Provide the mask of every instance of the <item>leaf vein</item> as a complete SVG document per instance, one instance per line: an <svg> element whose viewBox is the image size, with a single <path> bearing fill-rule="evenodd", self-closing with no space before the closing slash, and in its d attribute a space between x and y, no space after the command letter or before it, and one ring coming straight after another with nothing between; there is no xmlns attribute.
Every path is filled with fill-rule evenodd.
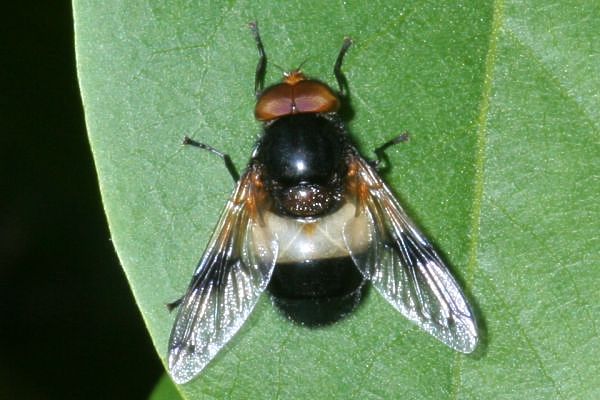
<svg viewBox="0 0 600 400"><path fill-rule="evenodd" d="M509 38L523 48L528 50L528 58L536 62L546 77L558 90L562 98L570 100L575 104L575 106L585 118L596 130L600 130L600 126L597 120L591 116L590 116L588 111L582 103L582 100L572 93L558 77L549 69L541 56L537 54L534 48L519 37L516 31L509 26L502 31L506 33Z"/></svg>
<svg viewBox="0 0 600 400"><path fill-rule="evenodd" d="M496 62L498 38L504 21L504 0L498 0L493 2L493 9L490 36L485 62L484 76L478 117L475 162L475 181L473 199L473 207L471 213L471 226L470 235L471 243L465 277L466 290L470 293L478 263L479 232L481 225L482 202L484 191L485 161L485 147L487 143L486 133L493 82L493 76ZM463 364L461 355L456 355L455 359L452 398L458 398L461 384L461 377Z"/></svg>

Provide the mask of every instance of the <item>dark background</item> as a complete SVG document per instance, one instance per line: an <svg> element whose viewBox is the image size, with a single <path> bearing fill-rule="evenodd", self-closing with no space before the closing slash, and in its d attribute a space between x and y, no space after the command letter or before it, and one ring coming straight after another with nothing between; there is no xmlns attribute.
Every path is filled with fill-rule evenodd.
<svg viewBox="0 0 600 400"><path fill-rule="evenodd" d="M9 10L1 10L0 37L0 286L0 399L135 399L147 397L163 370L151 344L113 249L102 208L93 162L87 139L76 77L71 6L69 2L61 0L35 3L15 2Z"/></svg>

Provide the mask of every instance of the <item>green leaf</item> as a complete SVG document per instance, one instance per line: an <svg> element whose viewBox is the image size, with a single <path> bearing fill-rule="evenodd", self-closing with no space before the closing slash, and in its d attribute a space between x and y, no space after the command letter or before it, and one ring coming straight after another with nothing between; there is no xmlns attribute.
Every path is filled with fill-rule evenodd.
<svg viewBox="0 0 600 400"><path fill-rule="evenodd" d="M388 150L393 167L386 176L411 214L441 250L476 306L484 339L480 350L473 356L458 355L410 324L372 290L363 305L347 319L327 328L309 329L288 323L264 296L244 328L194 382L179 387L186 398L357 398L485 398L600 398L597 367L600 349L597 324L600 308L598 180L600 82L599 8L591 2L555 1L445 3L343 2L133 2L76 0L74 6L78 70L90 141L97 168L105 209L117 252L157 350L164 361L172 318L163 305L181 296L233 185L222 163L212 155L179 145L185 133L229 153L242 169L261 128L253 119L253 76L258 56L246 22L258 19L270 60L287 69L306 61L304 72L334 84L331 68L345 34L356 40L344 62L355 114L349 125L363 153L408 129L412 141ZM278 81L280 72L271 65L266 82Z"/></svg>
<svg viewBox="0 0 600 400"><path fill-rule="evenodd" d="M180 400L182 399L175 385L167 374L165 373L160 379L154 388L148 400Z"/></svg>

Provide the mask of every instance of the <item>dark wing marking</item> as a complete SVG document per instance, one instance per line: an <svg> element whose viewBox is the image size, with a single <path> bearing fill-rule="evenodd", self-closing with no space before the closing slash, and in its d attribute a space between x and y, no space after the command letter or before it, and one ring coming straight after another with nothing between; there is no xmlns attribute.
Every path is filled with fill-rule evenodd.
<svg viewBox="0 0 600 400"><path fill-rule="evenodd" d="M260 190L254 182L258 175L250 170L240 180L222 215L208 246L194 274L187 292L182 300L170 337L168 351L168 360L171 376L176 383L183 383L189 381L201 371L240 328L250 314L269 281L277 258L278 246L266 227L262 227L260 221Z"/></svg>
<svg viewBox="0 0 600 400"><path fill-rule="evenodd" d="M465 353L473 352L478 342L478 334L474 315L462 291L443 262L427 240L408 217L385 183L378 175L375 169L359 156L354 156L349 168L355 179L352 191L356 191L357 215L344 229L344 238L354 262L364 275L392 306L423 329L453 349ZM360 227L368 226L366 234Z"/></svg>

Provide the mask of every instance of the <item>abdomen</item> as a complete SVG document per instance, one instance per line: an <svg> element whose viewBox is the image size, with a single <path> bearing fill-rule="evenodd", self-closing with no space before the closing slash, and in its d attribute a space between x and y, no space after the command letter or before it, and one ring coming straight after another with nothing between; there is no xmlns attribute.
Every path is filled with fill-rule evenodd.
<svg viewBox="0 0 600 400"><path fill-rule="evenodd" d="M279 256L268 289L275 298L275 302L286 315L297 322L309 325L321 325L335 322L354 309L360 300L365 279L353 263L344 241L343 230L347 221L355 217L356 208L353 203L347 202L332 214L313 220L294 219L270 213L265 214L265 221L279 242Z"/></svg>

